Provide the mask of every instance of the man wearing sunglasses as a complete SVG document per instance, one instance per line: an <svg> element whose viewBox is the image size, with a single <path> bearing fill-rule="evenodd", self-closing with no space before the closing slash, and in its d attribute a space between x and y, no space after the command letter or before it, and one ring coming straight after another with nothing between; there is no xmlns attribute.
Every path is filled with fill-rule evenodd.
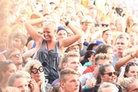
<svg viewBox="0 0 138 92"><path fill-rule="evenodd" d="M19 49L15 48L12 48L8 50L7 49L6 58L12 60L15 65L16 65L17 69L18 70L22 70L23 66L23 60L22 55Z"/></svg>

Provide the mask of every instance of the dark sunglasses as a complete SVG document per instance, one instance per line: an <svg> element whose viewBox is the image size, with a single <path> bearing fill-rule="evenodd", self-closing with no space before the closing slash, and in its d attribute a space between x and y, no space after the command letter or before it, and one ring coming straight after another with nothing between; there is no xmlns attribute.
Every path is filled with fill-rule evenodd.
<svg viewBox="0 0 138 92"><path fill-rule="evenodd" d="M10 58L13 57L21 57L23 55L20 53L16 53L18 54L14 54L10 56Z"/></svg>
<svg viewBox="0 0 138 92"><path fill-rule="evenodd" d="M138 63L134 62L129 62L128 61L127 66L132 66L137 65L138 67Z"/></svg>
<svg viewBox="0 0 138 92"><path fill-rule="evenodd" d="M118 73L116 72L111 72L107 73L103 73L106 74L109 76L112 76L113 74L117 76L118 76Z"/></svg>
<svg viewBox="0 0 138 92"><path fill-rule="evenodd" d="M110 25L106 24L101 24L104 28L104 26L108 27Z"/></svg>
<svg viewBox="0 0 138 92"><path fill-rule="evenodd" d="M38 68L33 68L33 65L30 70L31 70L32 73L37 74L39 72L37 71L41 72L45 71L44 70L43 66L41 66L37 69Z"/></svg>

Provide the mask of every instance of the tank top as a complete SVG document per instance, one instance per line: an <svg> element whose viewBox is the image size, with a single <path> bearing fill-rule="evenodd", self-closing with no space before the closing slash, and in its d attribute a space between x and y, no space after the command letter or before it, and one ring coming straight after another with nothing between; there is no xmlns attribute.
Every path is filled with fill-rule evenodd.
<svg viewBox="0 0 138 92"><path fill-rule="evenodd" d="M58 69L59 62L60 58L59 43L57 40L55 47L55 48L51 50L47 50L45 47L45 44L47 44L47 41L45 40L43 40L42 44L39 50L38 50L36 58L41 62L44 68L45 77L47 78L49 83L51 84L55 79L59 78Z"/></svg>

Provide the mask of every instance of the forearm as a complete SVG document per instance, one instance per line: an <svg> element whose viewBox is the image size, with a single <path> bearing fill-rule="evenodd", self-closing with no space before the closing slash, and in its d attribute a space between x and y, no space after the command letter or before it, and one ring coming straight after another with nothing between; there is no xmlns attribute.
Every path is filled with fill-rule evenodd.
<svg viewBox="0 0 138 92"><path fill-rule="evenodd" d="M27 61L25 60L31 56L36 53L37 49L36 51L36 48L34 48L24 53L23 56L22 56L24 61Z"/></svg>
<svg viewBox="0 0 138 92"><path fill-rule="evenodd" d="M127 56L122 58L118 60L115 66L115 70L118 71L120 71L121 66L125 65L126 63L135 57L135 55L133 54L129 54L131 55L127 55Z"/></svg>
<svg viewBox="0 0 138 92"><path fill-rule="evenodd" d="M66 25L66 26L71 29L74 34L76 34L83 35L83 31L80 29L76 27L70 22Z"/></svg>
<svg viewBox="0 0 138 92"><path fill-rule="evenodd" d="M26 23L24 24L31 25L32 25L44 22L45 20L46 22L46 18L44 17L41 18L33 19L26 21Z"/></svg>
<svg viewBox="0 0 138 92"><path fill-rule="evenodd" d="M43 22L44 20L44 18L38 18L40 19L35 19L29 20L25 22L25 27L30 36L36 41L38 42L38 39L40 43L40 39L42 39L41 35L38 33L33 25L39 23Z"/></svg>

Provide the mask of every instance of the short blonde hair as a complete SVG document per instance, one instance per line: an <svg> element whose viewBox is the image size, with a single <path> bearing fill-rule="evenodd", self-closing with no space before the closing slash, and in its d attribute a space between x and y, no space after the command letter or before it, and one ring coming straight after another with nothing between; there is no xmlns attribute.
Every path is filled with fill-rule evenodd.
<svg viewBox="0 0 138 92"><path fill-rule="evenodd" d="M79 73L76 71L70 68L66 68L61 70L59 80L65 82L66 80L66 76L70 74L77 75L79 76Z"/></svg>
<svg viewBox="0 0 138 92"><path fill-rule="evenodd" d="M97 65L99 60L109 60L110 65L112 63L111 59L112 60L110 56L108 54L100 53L96 55L94 61L95 59L95 65Z"/></svg>
<svg viewBox="0 0 138 92"><path fill-rule="evenodd" d="M68 62L68 58L71 57L80 57L80 55L76 52L69 52L65 54L63 58L62 63L67 63Z"/></svg>
<svg viewBox="0 0 138 92"><path fill-rule="evenodd" d="M98 90L98 92L103 92L102 89L111 87L115 88L113 89L117 91L114 92L118 92L119 89L118 89L116 85L108 82L103 82L100 86Z"/></svg>

